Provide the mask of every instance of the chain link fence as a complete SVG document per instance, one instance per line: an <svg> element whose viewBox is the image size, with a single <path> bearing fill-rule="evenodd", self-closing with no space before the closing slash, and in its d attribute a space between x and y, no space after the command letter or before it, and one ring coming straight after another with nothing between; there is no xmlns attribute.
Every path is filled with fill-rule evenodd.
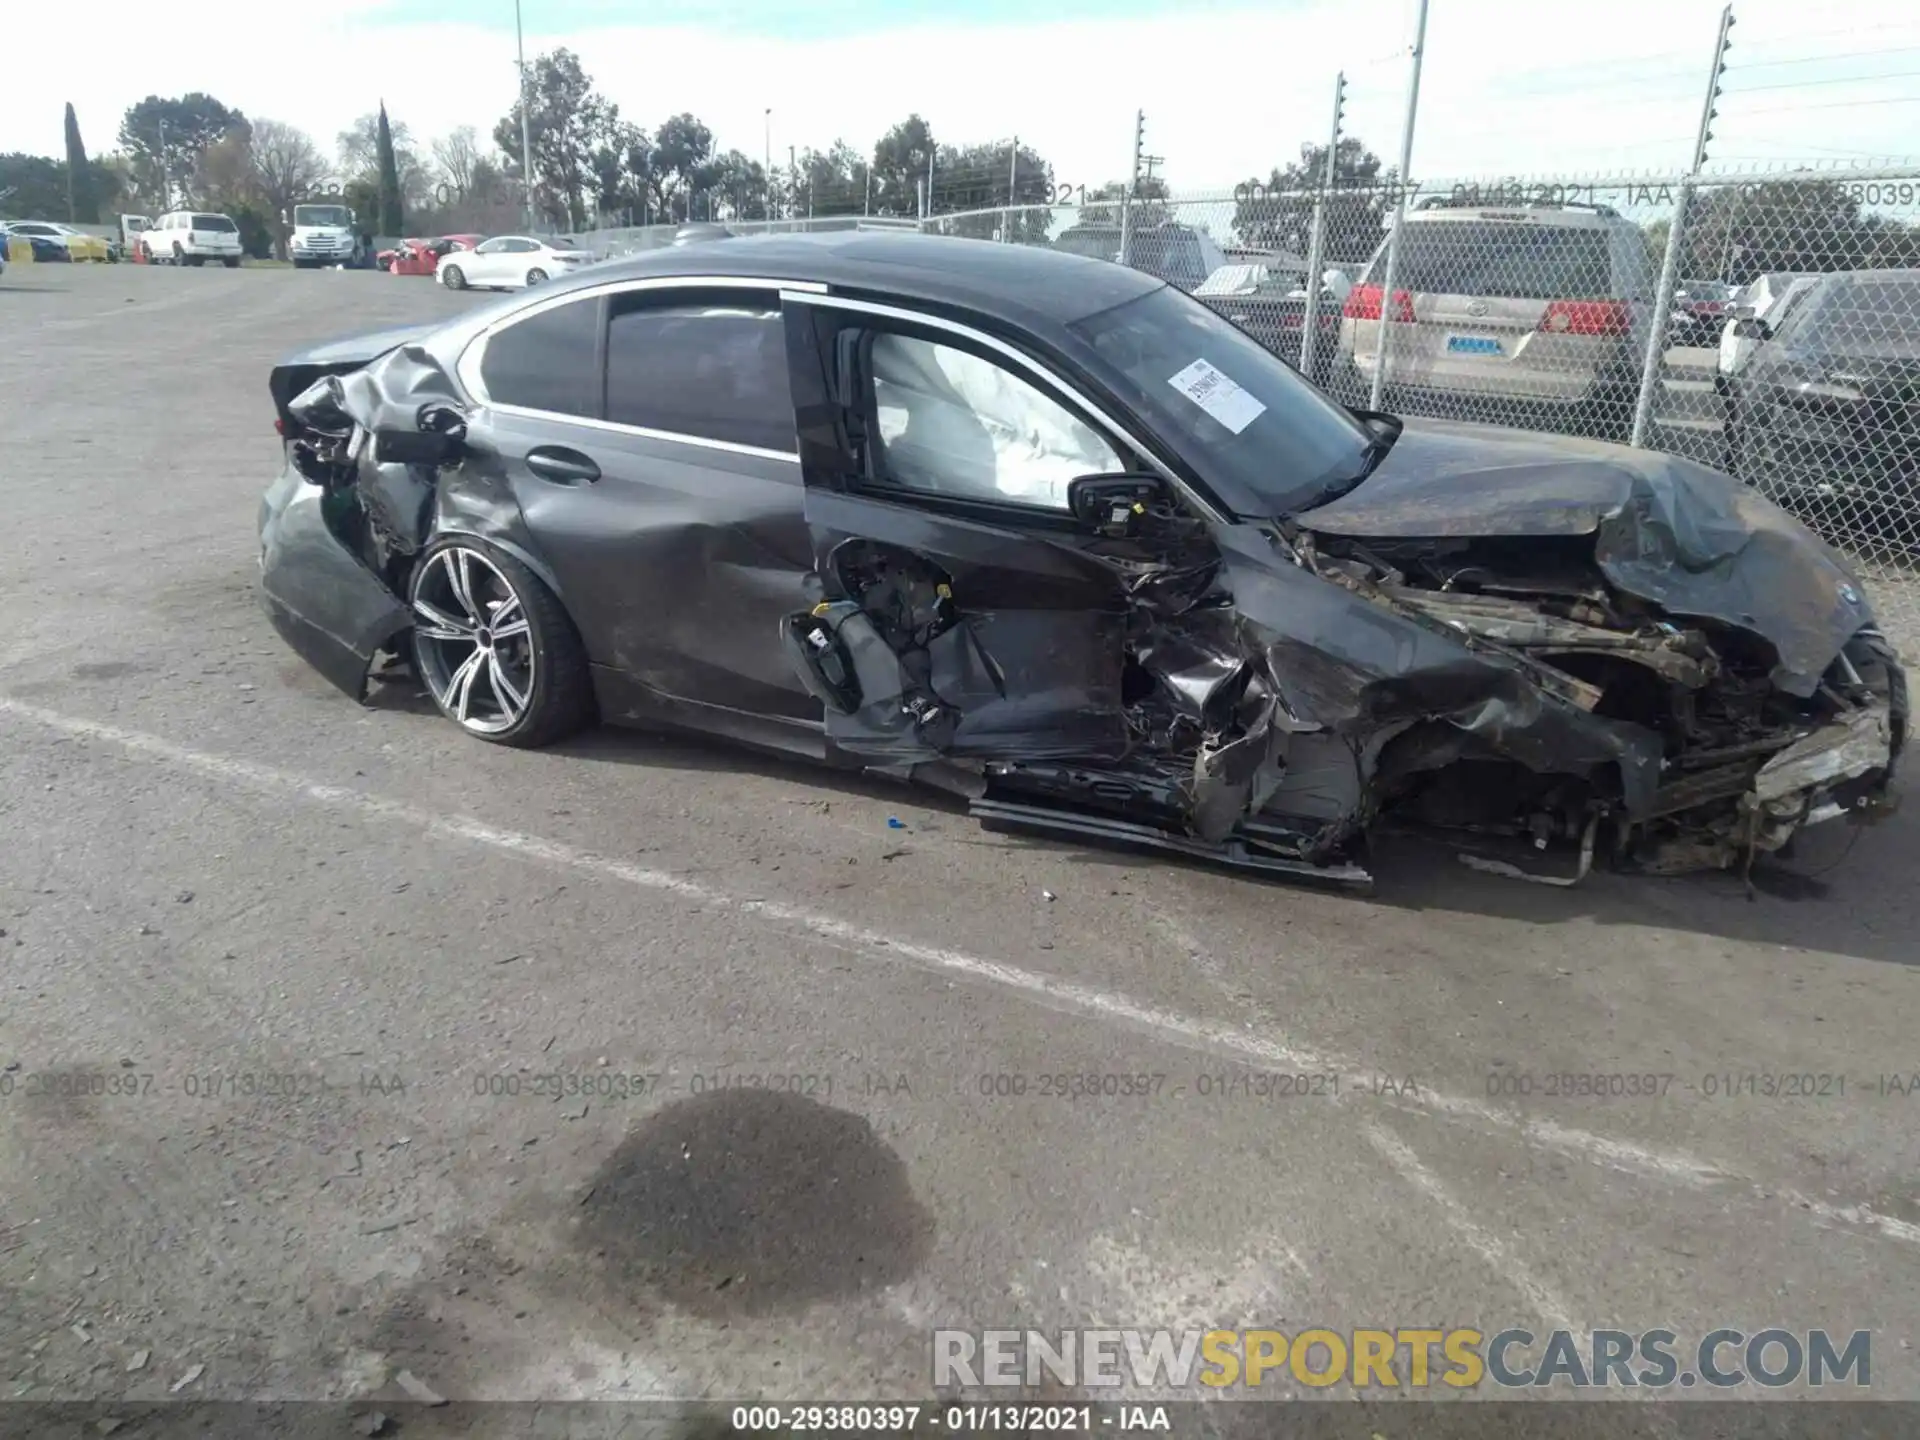
<svg viewBox="0 0 1920 1440"><path fill-rule="evenodd" d="M1852 558L1904 652L1920 655L1920 168L1420 182L1416 185L1278 192L1253 183L1213 197L984 211L927 220L929 231L1051 247L1136 266L1194 294L1348 405L1650 446L1729 472L1794 513ZM1673 286L1659 293L1670 250Z"/></svg>

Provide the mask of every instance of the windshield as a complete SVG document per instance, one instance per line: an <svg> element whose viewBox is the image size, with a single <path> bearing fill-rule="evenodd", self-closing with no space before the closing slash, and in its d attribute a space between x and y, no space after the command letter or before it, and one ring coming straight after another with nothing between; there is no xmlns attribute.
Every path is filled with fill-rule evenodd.
<svg viewBox="0 0 1920 1440"><path fill-rule="evenodd" d="M299 205L294 208L294 223L299 226L320 227L346 227L352 223L350 211L345 206L327 205Z"/></svg>
<svg viewBox="0 0 1920 1440"><path fill-rule="evenodd" d="M1612 295L1607 235L1603 230L1585 227L1545 227L1525 222L1434 220L1408 224L1395 275L1396 288L1419 293L1512 298L1606 298ZM1384 245L1366 277L1369 283L1381 284L1387 258Z"/></svg>
<svg viewBox="0 0 1920 1440"><path fill-rule="evenodd" d="M1372 436L1352 415L1308 384L1289 366L1204 305L1169 286L1070 324L1069 329L1096 352L1100 378L1192 463L1202 478L1224 493L1256 497L1261 515L1278 516L1323 503L1363 473Z"/></svg>

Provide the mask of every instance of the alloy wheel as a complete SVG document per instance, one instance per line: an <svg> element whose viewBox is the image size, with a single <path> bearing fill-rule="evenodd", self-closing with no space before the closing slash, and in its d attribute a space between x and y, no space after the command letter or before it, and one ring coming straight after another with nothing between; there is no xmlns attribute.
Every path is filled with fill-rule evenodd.
<svg viewBox="0 0 1920 1440"><path fill-rule="evenodd" d="M452 544L432 553L413 584L412 603L416 655L422 677L443 712L464 728L477 734L497 735L513 728L526 717L535 689L535 656L525 603L502 572L481 551Z"/></svg>

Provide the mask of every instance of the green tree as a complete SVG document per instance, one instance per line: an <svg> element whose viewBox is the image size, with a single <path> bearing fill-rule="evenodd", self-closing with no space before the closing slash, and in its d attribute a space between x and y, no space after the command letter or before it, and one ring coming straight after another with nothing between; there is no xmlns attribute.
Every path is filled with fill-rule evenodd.
<svg viewBox="0 0 1920 1440"><path fill-rule="evenodd" d="M792 202L794 213L800 216L861 214L867 205L870 162L843 140L836 140L830 149L824 152L809 148L798 156Z"/></svg>
<svg viewBox="0 0 1920 1440"><path fill-rule="evenodd" d="M400 177L389 120L382 99L378 113L376 149L379 233L392 237L399 237L403 234L405 221Z"/></svg>
<svg viewBox="0 0 1920 1440"><path fill-rule="evenodd" d="M929 159L935 157L936 143L930 124L916 112L891 128L875 145L872 160L874 214L916 218L920 212L919 186L928 176Z"/></svg>
<svg viewBox="0 0 1920 1440"><path fill-rule="evenodd" d="M1882 242L1905 228L1866 214L1846 183L1837 179L1814 182L1767 182L1736 187L1702 187L1689 202L1681 260L1681 278L1714 278L1742 284L1762 274L1789 271L1819 272L1873 267L1876 254L1898 253L1897 244L1882 248Z"/></svg>
<svg viewBox="0 0 1920 1440"><path fill-rule="evenodd" d="M711 163L712 194L724 218L735 220L763 220L771 218L771 182L762 161L751 158L736 148L716 156Z"/></svg>
<svg viewBox="0 0 1920 1440"><path fill-rule="evenodd" d="M118 136L121 147L134 160L134 171L142 196L157 209L175 202L193 204L193 183L207 149L232 132L249 129L245 115L200 91L174 99L151 94L126 110Z"/></svg>
<svg viewBox="0 0 1920 1440"><path fill-rule="evenodd" d="M593 158L619 120L617 108L595 93L591 80L572 51L562 48L536 58L530 68L526 109L534 177L521 175L521 96L494 128L493 140L506 158L505 173L523 185L530 185L535 208L551 222L573 231L583 226L586 200L597 179Z"/></svg>
<svg viewBox="0 0 1920 1440"><path fill-rule="evenodd" d="M1145 227L1165 223L1172 218L1169 187L1161 176L1143 176L1140 181L1131 205L1130 224ZM1126 186L1125 181L1113 181L1099 187L1083 198L1077 224L1111 226L1121 224Z"/></svg>
<svg viewBox="0 0 1920 1440"><path fill-rule="evenodd" d="M99 224L99 211L92 169L80 131L72 102L67 102L65 109L65 132L69 202L69 223Z"/></svg>
<svg viewBox="0 0 1920 1440"><path fill-rule="evenodd" d="M943 227L951 233L979 238L1010 239L1022 243L1045 243L1051 232L1052 167L1036 150L1020 145L1017 160L1009 143L943 147L936 163L931 212L962 213ZM1008 215L967 213L1011 206L1031 207Z"/></svg>
<svg viewBox="0 0 1920 1440"><path fill-rule="evenodd" d="M1242 245L1294 253L1304 259L1310 243L1314 200L1324 178L1326 146L1303 143L1298 162L1274 168L1266 182L1255 179L1236 187L1232 229ZM1358 137L1343 137L1337 148L1325 230L1325 254L1331 261L1354 261L1369 258L1384 237L1396 198L1397 170L1386 166Z"/></svg>
<svg viewBox="0 0 1920 1440"><path fill-rule="evenodd" d="M683 221L693 218L712 202L707 193L719 175L714 163L714 141L711 129L688 112L665 120L654 133L650 180L653 203L663 221Z"/></svg>
<svg viewBox="0 0 1920 1440"><path fill-rule="evenodd" d="M0 211L13 218L53 221L68 220L68 167L64 161L16 152L0 155ZM111 205L117 202L122 190L122 179L111 163L92 159L88 164L88 181L100 204Z"/></svg>

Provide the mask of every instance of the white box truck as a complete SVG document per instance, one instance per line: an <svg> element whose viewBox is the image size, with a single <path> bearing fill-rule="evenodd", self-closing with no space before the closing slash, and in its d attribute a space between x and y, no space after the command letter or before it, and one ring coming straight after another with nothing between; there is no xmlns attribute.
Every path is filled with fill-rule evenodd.
<svg viewBox="0 0 1920 1440"><path fill-rule="evenodd" d="M369 262L352 208L342 203L297 203L282 218L292 227L288 242L289 257L296 268L339 265L357 269Z"/></svg>

